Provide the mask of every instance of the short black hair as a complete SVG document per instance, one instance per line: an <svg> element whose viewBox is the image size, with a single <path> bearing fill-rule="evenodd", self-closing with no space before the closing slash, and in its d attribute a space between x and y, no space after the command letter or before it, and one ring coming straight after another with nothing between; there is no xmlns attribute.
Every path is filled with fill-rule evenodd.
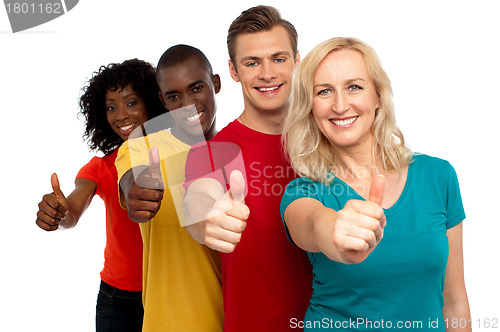
<svg viewBox="0 0 500 332"><path fill-rule="evenodd" d="M213 70L211 65L208 59L202 51L195 47L187 45L182 44L178 44L167 49L160 58L157 65L157 79L158 85L160 82L160 70L166 68L174 66L187 60L193 57L197 59L202 67L206 69L212 79L213 75Z"/></svg>
<svg viewBox="0 0 500 332"><path fill-rule="evenodd" d="M150 63L136 59L127 60L122 63L112 63L105 66L101 66L98 71L94 72L92 77L83 89L83 93L79 100L80 110L79 115L83 116L85 120L85 130L83 137L87 142L91 150L98 150L107 155L123 143L123 140L112 129L107 121L106 112L106 104L105 97L108 90L116 91L129 85L131 85L133 89L144 101L147 109L149 120L167 111L158 96L159 89L156 82L155 69Z"/></svg>

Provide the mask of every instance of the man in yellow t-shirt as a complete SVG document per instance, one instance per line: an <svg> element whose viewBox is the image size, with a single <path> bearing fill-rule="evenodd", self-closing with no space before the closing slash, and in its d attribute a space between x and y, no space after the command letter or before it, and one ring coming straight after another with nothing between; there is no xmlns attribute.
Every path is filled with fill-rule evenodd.
<svg viewBox="0 0 500 332"><path fill-rule="evenodd" d="M163 130L140 138L130 139L120 147L116 161L120 190L120 201L123 207L128 208L131 219L139 222L143 241L143 293L144 315L143 331L198 331L203 332L222 331L224 319L222 299L220 254L193 240L184 227L184 216L182 212L182 205L185 162L191 145L204 140L210 140L215 134L215 95L220 89L220 79L218 75L213 75L211 65L201 51L188 45L177 45L167 50L161 57L157 67L157 80L161 91L160 98L175 122L170 130ZM150 152L152 147L159 156L153 157L155 166L150 168ZM125 128L129 125L125 117L121 126ZM150 122L159 122L157 117Z"/></svg>

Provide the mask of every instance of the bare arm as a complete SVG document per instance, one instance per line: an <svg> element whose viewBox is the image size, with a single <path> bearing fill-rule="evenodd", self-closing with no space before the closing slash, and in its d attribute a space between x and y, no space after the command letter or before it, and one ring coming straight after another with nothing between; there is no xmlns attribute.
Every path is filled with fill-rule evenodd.
<svg viewBox="0 0 500 332"><path fill-rule="evenodd" d="M234 172L231 175L230 184L231 190L225 193L223 187L218 181L208 178L200 179L192 183L188 188L183 202L183 206L188 224L186 228L189 234L198 242L206 245L212 249L227 253L233 251L241 239L242 233L246 226L246 221L250 212L248 208L243 201L242 195L245 185L243 177L239 171L237 176Z"/></svg>
<svg viewBox="0 0 500 332"><path fill-rule="evenodd" d="M291 236L295 243L301 248L310 252L322 252L332 260L348 264L356 264L366 259L380 241L383 234L382 219L386 220L380 207L371 202L359 201L350 201L343 210L337 212L324 206L318 201L311 198L300 198L289 205L285 211L284 217ZM356 207L358 211L363 211L363 213L358 212L351 207Z"/></svg>
<svg viewBox="0 0 500 332"><path fill-rule="evenodd" d="M141 223L146 222L154 217L160 208L163 197L164 187L161 175L159 153L157 147L152 147L150 154L150 166L138 166L128 171L121 177L119 185L121 205L125 202L129 217L134 221ZM137 178L133 174L138 174Z"/></svg>
<svg viewBox="0 0 500 332"><path fill-rule="evenodd" d="M209 212L212 208L217 199L224 195L224 190L221 184L216 180L208 178L205 178L194 181L187 189L183 202L183 208L185 213L187 225L185 230L198 242L205 245L205 238L206 218Z"/></svg>
<svg viewBox="0 0 500 332"><path fill-rule="evenodd" d="M297 245L308 252L322 252L332 260L348 264L358 263L366 259L383 237L383 229L385 225L385 216L381 204L383 196L385 181L381 178L376 178L372 184L369 201L353 200L349 201L342 210L338 212L325 207L322 203L312 198L300 198L289 204L284 213L284 219L292 238Z"/></svg>
<svg viewBox="0 0 500 332"><path fill-rule="evenodd" d="M75 188L71 194L66 198L60 188L59 182L56 174L54 173L51 178L53 193L47 194L43 196L42 201L38 204L39 208L37 215L36 224L41 228L47 231L53 231L59 228L71 228L77 225L80 218L90 204L95 193L97 185L94 181L84 178L78 178L75 182Z"/></svg>
<svg viewBox="0 0 500 332"><path fill-rule="evenodd" d="M447 233L449 244L449 255L445 277L445 285L443 293L445 301L443 311L443 316L447 324L446 331L471 331L470 318L470 312L468 299L466 291L464 277L463 254L462 229L462 222L460 224L448 230Z"/></svg>

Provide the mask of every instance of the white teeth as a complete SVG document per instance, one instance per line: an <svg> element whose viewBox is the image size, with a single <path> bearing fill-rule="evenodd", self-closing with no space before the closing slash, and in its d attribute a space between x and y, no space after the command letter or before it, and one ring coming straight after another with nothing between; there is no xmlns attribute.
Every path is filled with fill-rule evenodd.
<svg viewBox="0 0 500 332"><path fill-rule="evenodd" d="M125 126L119 128L124 131L131 129L134 125L135 124L132 124Z"/></svg>
<svg viewBox="0 0 500 332"><path fill-rule="evenodd" d="M186 118L187 121L193 121L198 119L203 115L204 111L201 112L196 114L192 116Z"/></svg>
<svg viewBox="0 0 500 332"><path fill-rule="evenodd" d="M344 120L332 120L332 122L336 125L340 125L338 126L344 125L348 125L354 122L358 117L357 116L352 118Z"/></svg>
<svg viewBox="0 0 500 332"><path fill-rule="evenodd" d="M274 87L266 88L258 88L259 91L264 92L268 92L276 90L280 87L278 86Z"/></svg>

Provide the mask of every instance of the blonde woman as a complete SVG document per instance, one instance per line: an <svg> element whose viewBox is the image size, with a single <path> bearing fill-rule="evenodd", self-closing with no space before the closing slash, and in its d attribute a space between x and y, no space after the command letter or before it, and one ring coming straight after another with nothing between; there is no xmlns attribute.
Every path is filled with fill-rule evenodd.
<svg viewBox="0 0 500 332"><path fill-rule="evenodd" d="M305 319L294 318L289 322L308 331L329 329L372 330L396 328L441 331L457 328L470 329L470 315L464 280L462 244L462 222L465 218L456 172L447 161L421 154L412 153L405 145L404 138L395 121L391 84L376 54L370 46L354 38L333 38L317 46L300 64L295 76L290 110L284 126L283 142L293 167L301 177L289 183L282 200L281 213L290 240L307 252L313 267L313 294Z"/></svg>

